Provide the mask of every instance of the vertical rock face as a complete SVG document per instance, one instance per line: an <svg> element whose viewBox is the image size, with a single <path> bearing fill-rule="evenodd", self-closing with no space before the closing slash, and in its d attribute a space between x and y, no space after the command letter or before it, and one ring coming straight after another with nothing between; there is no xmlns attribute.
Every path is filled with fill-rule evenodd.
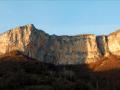
<svg viewBox="0 0 120 90"><path fill-rule="evenodd" d="M20 27L16 27L15 29L12 29L0 35L0 55L16 50L20 51L24 54L28 56L39 60L45 62L57 64L74 64L89 63L94 62L98 60L102 57L106 57L110 55L108 54L120 55L120 32L118 31L111 34L107 36L104 35L100 36L96 36L91 34L72 36L62 36L50 35L41 30L38 30L31 24L23 26Z"/></svg>
<svg viewBox="0 0 120 90"><path fill-rule="evenodd" d="M48 62L51 61L51 58L54 60L52 61L58 64L78 64L83 63L94 62L95 59L99 57L99 53L97 47L96 40L96 36L94 35L81 35L79 36L54 36L56 37L51 36L48 41L46 45L44 46L47 48L48 52L46 52L45 58Z"/></svg>
<svg viewBox="0 0 120 90"><path fill-rule="evenodd" d="M114 55L118 55L119 57L120 53L120 30L117 31L112 33L108 36L108 44L109 52Z"/></svg>
<svg viewBox="0 0 120 90"><path fill-rule="evenodd" d="M19 50L24 52L25 51L25 47L30 41L29 37L31 34L32 29L31 25L27 25L23 27L16 27L15 29L9 30L9 31L4 33L0 35L0 46L1 50L0 48L0 53L3 54L7 52L9 52L15 50Z"/></svg>
<svg viewBox="0 0 120 90"><path fill-rule="evenodd" d="M97 36L96 40L97 39L96 43L97 41L97 44L99 51L100 52L102 56L108 56L109 55L108 42L108 37L104 35L100 36Z"/></svg>

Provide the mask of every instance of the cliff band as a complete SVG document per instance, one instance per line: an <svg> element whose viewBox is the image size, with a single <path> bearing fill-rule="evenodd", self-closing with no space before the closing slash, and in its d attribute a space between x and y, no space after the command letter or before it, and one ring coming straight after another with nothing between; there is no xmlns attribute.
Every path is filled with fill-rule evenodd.
<svg viewBox="0 0 120 90"><path fill-rule="evenodd" d="M50 35L41 30L36 29L33 24L28 24L28 25L17 27L8 31L4 33L0 34L0 55L13 51L19 51L28 56L44 62L58 64L74 64L89 63L94 62L101 59L99 58L102 58L107 57L112 54L115 55L120 56L120 32L119 30L108 35L104 35L98 36L91 34L80 35L72 36L64 36Z"/></svg>

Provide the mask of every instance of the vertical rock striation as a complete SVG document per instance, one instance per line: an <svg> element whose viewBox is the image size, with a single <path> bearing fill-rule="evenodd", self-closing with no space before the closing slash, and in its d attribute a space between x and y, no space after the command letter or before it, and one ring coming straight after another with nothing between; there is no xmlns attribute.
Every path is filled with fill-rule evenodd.
<svg viewBox="0 0 120 90"><path fill-rule="evenodd" d="M105 35L100 35L102 36L97 36L96 38L97 42L96 40L98 48L100 53L102 54L100 55L105 57L109 55L108 42L108 37Z"/></svg>
<svg viewBox="0 0 120 90"><path fill-rule="evenodd" d="M41 30L36 29L33 24L28 24L28 25L17 27L6 32L0 35L0 55L16 50L21 52L26 55L32 58L34 58L44 62L52 63L57 64L74 64L89 63L94 62L102 58L109 56L110 54L119 55L120 55L120 31L114 32L107 36L104 35L100 36L96 36L92 34L79 35L73 36L62 36L50 35Z"/></svg>

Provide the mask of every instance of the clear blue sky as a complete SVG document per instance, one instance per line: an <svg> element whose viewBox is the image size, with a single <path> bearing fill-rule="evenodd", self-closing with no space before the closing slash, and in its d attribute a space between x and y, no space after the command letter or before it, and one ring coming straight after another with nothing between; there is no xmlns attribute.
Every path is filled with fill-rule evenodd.
<svg viewBox="0 0 120 90"><path fill-rule="evenodd" d="M120 29L120 1L118 0L101 0L103 1L97 0L99 1L93 0L60 0L40 0L23 0L19 1L15 0L1 0L0 3L0 32L2 32L6 31L11 28L21 25L23 25L31 23L35 25L36 27L45 31L50 34L65 35L65 34L70 35L91 33L92 34L108 34L113 31L119 29Z"/></svg>

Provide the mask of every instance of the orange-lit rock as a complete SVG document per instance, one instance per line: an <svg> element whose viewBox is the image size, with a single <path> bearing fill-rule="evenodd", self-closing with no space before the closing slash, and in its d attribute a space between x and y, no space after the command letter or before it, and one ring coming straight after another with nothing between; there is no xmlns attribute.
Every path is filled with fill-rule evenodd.
<svg viewBox="0 0 120 90"><path fill-rule="evenodd" d="M44 62L52 63L57 64L72 64L89 63L94 62L100 59L101 58L109 56L109 54L111 54L120 55L120 32L118 31L111 34L107 36L96 36L92 34L79 35L73 36L62 36L50 35L41 30L36 29L33 24L28 24L28 25L17 27L6 32L0 35L0 55L16 50L21 52L26 55L32 58L34 58Z"/></svg>

